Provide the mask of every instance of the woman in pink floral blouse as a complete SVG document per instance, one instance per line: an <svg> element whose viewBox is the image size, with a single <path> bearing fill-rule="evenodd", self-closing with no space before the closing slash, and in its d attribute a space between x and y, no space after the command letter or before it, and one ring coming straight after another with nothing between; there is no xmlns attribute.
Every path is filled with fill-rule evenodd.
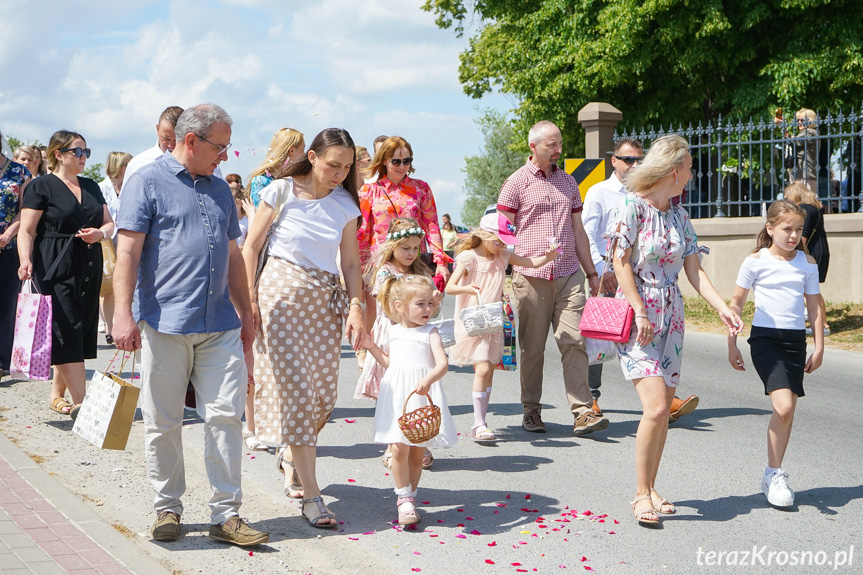
<svg viewBox="0 0 863 575"><path fill-rule="evenodd" d="M415 219L425 233L422 251L431 253L436 266L435 273L442 275L446 280L450 275L446 264L453 261L444 252L434 197L428 183L409 177L414 171L411 145L401 137L393 136L384 141L368 169L366 176L377 175L377 181L363 186L359 193L362 222L358 232L358 240L361 258L364 265L369 261L378 244L385 241L389 225L395 218L404 217Z"/></svg>

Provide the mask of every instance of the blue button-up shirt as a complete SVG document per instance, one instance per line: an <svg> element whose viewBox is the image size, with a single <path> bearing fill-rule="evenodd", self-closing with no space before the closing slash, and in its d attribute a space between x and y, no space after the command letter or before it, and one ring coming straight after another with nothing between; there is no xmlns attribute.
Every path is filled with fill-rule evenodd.
<svg viewBox="0 0 863 575"><path fill-rule="evenodd" d="M215 333L239 328L241 324L228 292L229 244L241 235L236 209L229 185L221 178L200 176L195 179L172 154L166 154L133 174L123 187L117 229L146 233L138 270L138 278L133 313L137 321L143 320L159 332L171 334Z"/></svg>

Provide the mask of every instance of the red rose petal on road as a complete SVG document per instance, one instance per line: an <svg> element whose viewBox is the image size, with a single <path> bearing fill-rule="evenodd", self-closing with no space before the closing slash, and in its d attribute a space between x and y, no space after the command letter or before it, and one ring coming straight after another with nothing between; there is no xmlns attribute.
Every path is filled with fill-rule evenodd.
<svg viewBox="0 0 863 575"><path fill-rule="evenodd" d="M253 556L255 554L251 551L249 551L248 554L249 556Z"/></svg>
<svg viewBox="0 0 863 575"><path fill-rule="evenodd" d="M422 501L421 503L426 505L430 504L430 501Z"/></svg>
<svg viewBox="0 0 863 575"><path fill-rule="evenodd" d="M475 530L470 531L470 534L475 535L481 535L481 533L477 530L473 529Z"/></svg>
<svg viewBox="0 0 863 575"><path fill-rule="evenodd" d="M496 563L495 562L489 559L487 559L486 558L485 563L492 565Z"/></svg>
<svg viewBox="0 0 863 575"><path fill-rule="evenodd" d="M487 546L492 547L496 546L496 541L492 541L492 542L487 544Z"/></svg>
<svg viewBox="0 0 863 575"><path fill-rule="evenodd" d="M356 480L354 479L349 479L346 481L351 482L356 482Z"/></svg>

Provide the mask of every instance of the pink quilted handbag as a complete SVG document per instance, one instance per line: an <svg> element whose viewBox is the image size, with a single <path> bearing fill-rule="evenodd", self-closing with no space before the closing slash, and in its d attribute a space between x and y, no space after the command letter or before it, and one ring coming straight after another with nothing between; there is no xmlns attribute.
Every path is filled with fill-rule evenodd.
<svg viewBox="0 0 863 575"><path fill-rule="evenodd" d="M635 312L625 299L598 296L588 298L584 307L579 327L580 332L584 337L602 340L608 340L618 343L626 343L629 339ZM609 238L605 260L606 269L610 269L609 261L612 250L612 242ZM598 293L601 294L605 293L601 281Z"/></svg>
<svg viewBox="0 0 863 575"><path fill-rule="evenodd" d="M629 341L634 314L633 310L626 300L600 296L587 298L579 326L582 335L587 338L607 340L619 343L623 343Z"/></svg>

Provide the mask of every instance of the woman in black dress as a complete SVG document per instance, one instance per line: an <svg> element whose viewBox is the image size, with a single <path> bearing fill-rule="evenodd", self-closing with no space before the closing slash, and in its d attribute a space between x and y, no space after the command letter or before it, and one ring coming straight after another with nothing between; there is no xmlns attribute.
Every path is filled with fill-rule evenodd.
<svg viewBox="0 0 863 575"><path fill-rule="evenodd" d="M84 360L97 357L98 309L102 270L102 255L99 242L113 234L114 225L97 182L77 176L83 171L90 152L83 137L78 133L62 130L52 134L48 149L48 160L51 173L32 182L25 191L18 240L20 263L18 275L21 280L34 279L41 294L52 296L53 319L51 364L55 366L50 405L55 411L76 417L85 393L86 378ZM72 400L71 405L64 399L67 388Z"/></svg>
<svg viewBox="0 0 863 575"><path fill-rule="evenodd" d="M819 283L825 282L829 264L830 253L824 223L824 218L821 204L814 192L801 183L795 183L786 187L783 193L785 199L789 199L802 208L806 213L802 235L802 241L809 253L816 261L819 272ZM819 294L821 299L821 316L824 321L824 335L830 335L830 327L827 320L826 309L823 294Z"/></svg>

